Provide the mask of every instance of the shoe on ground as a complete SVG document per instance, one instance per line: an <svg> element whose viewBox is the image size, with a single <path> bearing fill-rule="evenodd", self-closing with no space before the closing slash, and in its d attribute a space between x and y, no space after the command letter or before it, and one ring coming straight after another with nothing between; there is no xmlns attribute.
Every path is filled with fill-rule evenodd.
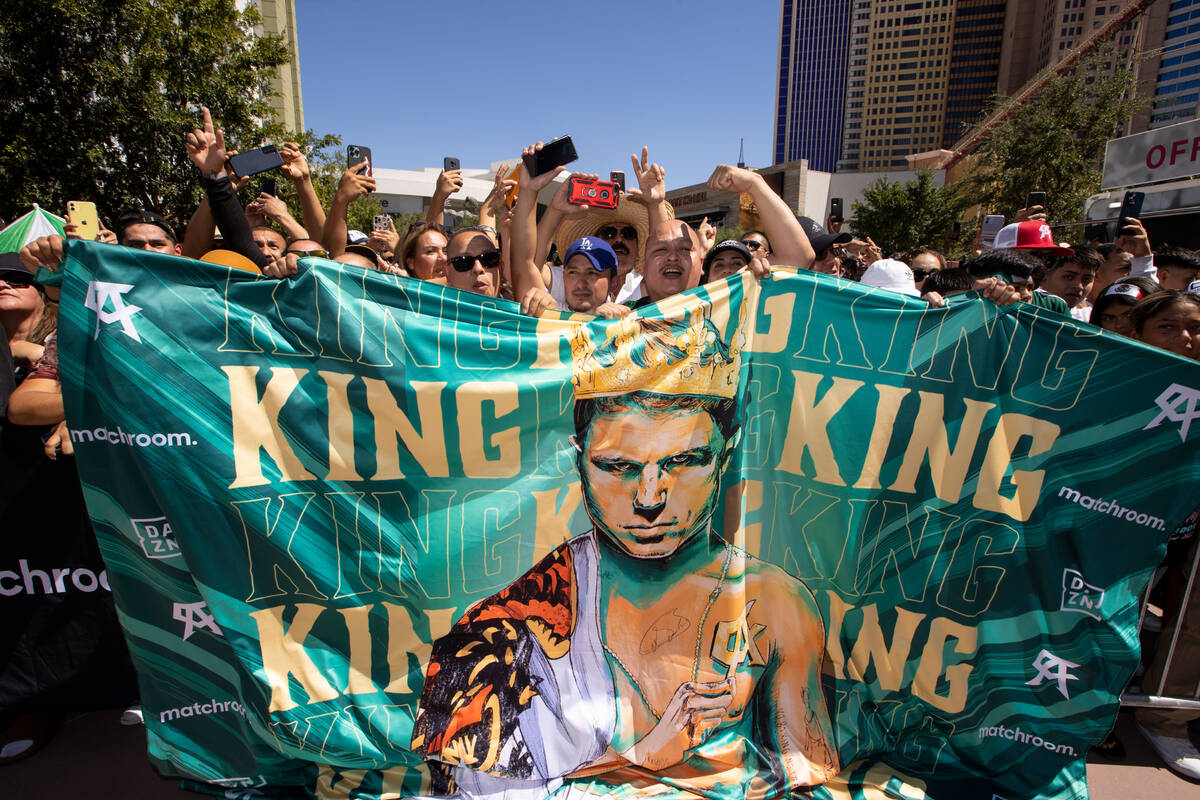
<svg viewBox="0 0 1200 800"><path fill-rule="evenodd" d="M1172 737L1160 735L1148 730L1138 723L1137 728L1170 769L1178 774L1193 780L1200 780L1200 753L1190 739L1185 737Z"/></svg>
<svg viewBox="0 0 1200 800"><path fill-rule="evenodd" d="M134 726L144 724L142 709L140 705L131 706L124 711L120 719L121 724L127 726Z"/></svg>
<svg viewBox="0 0 1200 800"><path fill-rule="evenodd" d="M64 716L61 712L31 712L19 715L0 735L0 765L6 765L33 755L42 749L54 736L61 724Z"/></svg>

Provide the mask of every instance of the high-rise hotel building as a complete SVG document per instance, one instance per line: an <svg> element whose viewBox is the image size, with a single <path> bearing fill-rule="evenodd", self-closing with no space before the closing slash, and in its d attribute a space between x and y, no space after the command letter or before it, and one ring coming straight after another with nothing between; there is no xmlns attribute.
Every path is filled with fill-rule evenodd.
<svg viewBox="0 0 1200 800"><path fill-rule="evenodd" d="M951 146L985 114L994 96L1014 94L1041 70L1056 63L1127 7L1132 0L818 0L804 3L782 0L774 155L776 163L807 157L813 171L882 171L908 168L906 156ZM1153 98L1154 109L1132 124L1130 132L1195 117L1200 100L1200 0L1157 0L1148 9L1121 27L1113 37L1116 52L1111 65L1131 66L1139 73L1139 94Z"/></svg>
<svg viewBox="0 0 1200 800"><path fill-rule="evenodd" d="M807 157L810 169L831 172L838 158L846 84L847 38L850 26L850 10L853 0L781 0L779 64L773 156L776 164Z"/></svg>

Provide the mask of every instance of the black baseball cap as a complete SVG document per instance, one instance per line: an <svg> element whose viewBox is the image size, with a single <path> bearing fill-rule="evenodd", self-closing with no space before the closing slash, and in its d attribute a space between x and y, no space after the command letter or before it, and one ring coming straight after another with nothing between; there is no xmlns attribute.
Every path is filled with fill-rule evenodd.
<svg viewBox="0 0 1200 800"><path fill-rule="evenodd" d="M177 243L178 239L176 233L166 219L156 213L134 208L128 208L120 211L117 219L115 232L119 242L123 240L125 229L134 224L148 224L156 226L163 230L170 238L173 243Z"/></svg>
<svg viewBox="0 0 1200 800"><path fill-rule="evenodd" d="M845 244L850 242L853 238L852 234L845 232L834 234L829 233L824 227L811 218L804 216L798 216L797 220L804 230L815 252L819 253L828 249L836 244Z"/></svg>
<svg viewBox="0 0 1200 800"><path fill-rule="evenodd" d="M21 261L18 252L8 252L4 253L0 253L0 279L4 279L10 276L15 276L22 277L29 282L33 282L33 274Z"/></svg>
<svg viewBox="0 0 1200 800"><path fill-rule="evenodd" d="M733 251L742 256L748 265L753 257L749 248L738 240L734 239L725 239L717 244L709 250L704 259L704 266L705 270L711 268L712 261L719 255L725 252Z"/></svg>

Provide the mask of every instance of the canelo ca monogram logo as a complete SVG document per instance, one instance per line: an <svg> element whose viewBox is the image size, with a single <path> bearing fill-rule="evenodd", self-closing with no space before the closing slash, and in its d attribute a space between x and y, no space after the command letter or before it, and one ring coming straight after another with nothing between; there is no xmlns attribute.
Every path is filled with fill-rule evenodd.
<svg viewBox="0 0 1200 800"><path fill-rule="evenodd" d="M84 305L88 309L96 312L96 322L94 340L98 338L101 326L119 321L123 333L141 344L141 339L131 319L132 315L140 311L142 307L124 304L123 295L132 290L134 285L95 281L89 283Z"/></svg>
<svg viewBox="0 0 1200 800"><path fill-rule="evenodd" d="M1043 649L1031 665L1037 670L1037 675L1025 684L1029 686L1040 686L1046 681L1057 682L1059 691L1065 698L1069 699L1069 693L1067 687L1067 681L1078 680L1078 676L1071 674L1070 670L1079 667L1079 664L1062 659Z"/></svg>
<svg viewBox="0 0 1200 800"><path fill-rule="evenodd" d="M1197 401L1200 397L1200 391L1177 384L1172 384L1155 400L1161 412L1142 430L1147 430L1157 427L1165 421L1181 423L1180 430L1181 440L1186 442L1191 421L1200 416L1200 412L1197 408Z"/></svg>

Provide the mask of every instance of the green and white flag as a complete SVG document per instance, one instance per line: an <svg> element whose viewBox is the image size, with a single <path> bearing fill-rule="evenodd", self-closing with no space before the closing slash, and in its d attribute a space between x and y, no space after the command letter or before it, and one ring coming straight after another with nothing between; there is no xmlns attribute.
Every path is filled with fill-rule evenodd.
<svg viewBox="0 0 1200 800"><path fill-rule="evenodd" d="M95 243L70 242L61 274L60 355L66 413L88 503L139 676L151 758L158 770L210 791L253 796L378 798L420 795L771 797L798 791L819 798L1086 798L1085 751L1106 735L1137 660L1138 601L1171 533L1200 505L1200 465L1192 437L1200 372L1194 363L1024 304L1000 308L969 294L944 307L812 273L732 276L617 320L525 317L509 302L312 258L282 282L203 263Z"/></svg>

